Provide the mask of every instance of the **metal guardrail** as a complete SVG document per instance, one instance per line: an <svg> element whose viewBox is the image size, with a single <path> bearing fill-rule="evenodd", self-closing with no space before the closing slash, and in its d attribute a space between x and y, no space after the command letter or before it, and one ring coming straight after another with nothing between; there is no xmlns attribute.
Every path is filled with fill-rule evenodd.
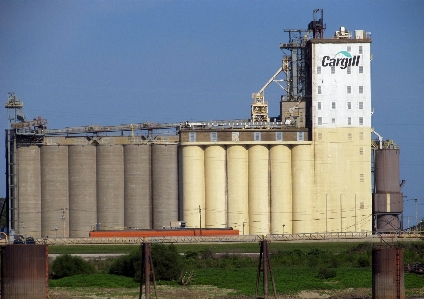
<svg viewBox="0 0 424 299"><path fill-rule="evenodd" d="M158 237L132 237L124 238L120 237L106 238L40 238L35 240L36 244L57 245L78 245L101 244L140 244L145 242L154 243L231 243L249 243L258 242L265 239L274 242L295 242L322 241L333 242L350 240L367 241L377 241L380 239L390 239L400 241L407 239L420 239L424 238L424 232L398 232L386 233L356 232L311 233L289 234L258 235L221 236L180 236Z"/></svg>

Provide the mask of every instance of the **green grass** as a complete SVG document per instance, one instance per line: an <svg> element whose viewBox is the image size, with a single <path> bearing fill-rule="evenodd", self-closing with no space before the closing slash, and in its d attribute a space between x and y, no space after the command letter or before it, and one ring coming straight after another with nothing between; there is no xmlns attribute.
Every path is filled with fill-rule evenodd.
<svg viewBox="0 0 424 299"><path fill-rule="evenodd" d="M125 253L123 254L129 253L141 245L52 245L48 247L49 253L54 254L94 254L117 253Z"/></svg>
<svg viewBox="0 0 424 299"><path fill-rule="evenodd" d="M135 288L139 286L139 283L134 282L132 278L122 276L105 274L92 274L90 275L77 275L63 278L55 280L49 280L49 286L52 287L82 288L87 287L112 288Z"/></svg>

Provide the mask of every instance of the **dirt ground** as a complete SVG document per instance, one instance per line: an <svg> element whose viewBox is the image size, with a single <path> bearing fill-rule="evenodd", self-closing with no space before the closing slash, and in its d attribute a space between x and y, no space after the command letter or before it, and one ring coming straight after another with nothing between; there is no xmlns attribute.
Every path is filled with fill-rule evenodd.
<svg viewBox="0 0 424 299"><path fill-rule="evenodd" d="M211 286L169 287L171 286L157 286L157 298L164 299L237 299L255 299L255 297L239 296L230 296L233 290L225 289L221 289ZM78 289L55 288L50 290L50 299L139 299L139 289L96 289L92 288L86 289L82 288ZM371 298L371 290L366 289L362 290L349 290L334 292L302 292L296 295L277 296L277 299L353 299L355 298L360 299ZM156 298L152 289L150 298ZM273 294L269 294L268 298L273 298ZM146 298L143 294L142 298Z"/></svg>

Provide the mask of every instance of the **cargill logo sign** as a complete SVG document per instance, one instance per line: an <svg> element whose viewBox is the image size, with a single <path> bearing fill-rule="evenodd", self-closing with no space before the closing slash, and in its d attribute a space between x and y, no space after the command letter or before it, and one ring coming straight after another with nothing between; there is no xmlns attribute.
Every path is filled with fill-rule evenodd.
<svg viewBox="0 0 424 299"><path fill-rule="evenodd" d="M340 51L332 58L329 56L324 56L322 60L322 66L325 67L330 66L341 67L339 68L344 69L350 66L357 66L359 65L360 57L362 57L358 55L352 56L350 52L346 51Z"/></svg>

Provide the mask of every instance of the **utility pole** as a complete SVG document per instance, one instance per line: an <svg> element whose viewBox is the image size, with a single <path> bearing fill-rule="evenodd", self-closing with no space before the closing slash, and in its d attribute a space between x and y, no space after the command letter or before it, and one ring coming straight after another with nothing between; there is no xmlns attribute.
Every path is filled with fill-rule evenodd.
<svg viewBox="0 0 424 299"><path fill-rule="evenodd" d="M415 231L417 231L418 223L418 211L417 202L417 198L413 199L415 200L415 219L416 217Z"/></svg>

